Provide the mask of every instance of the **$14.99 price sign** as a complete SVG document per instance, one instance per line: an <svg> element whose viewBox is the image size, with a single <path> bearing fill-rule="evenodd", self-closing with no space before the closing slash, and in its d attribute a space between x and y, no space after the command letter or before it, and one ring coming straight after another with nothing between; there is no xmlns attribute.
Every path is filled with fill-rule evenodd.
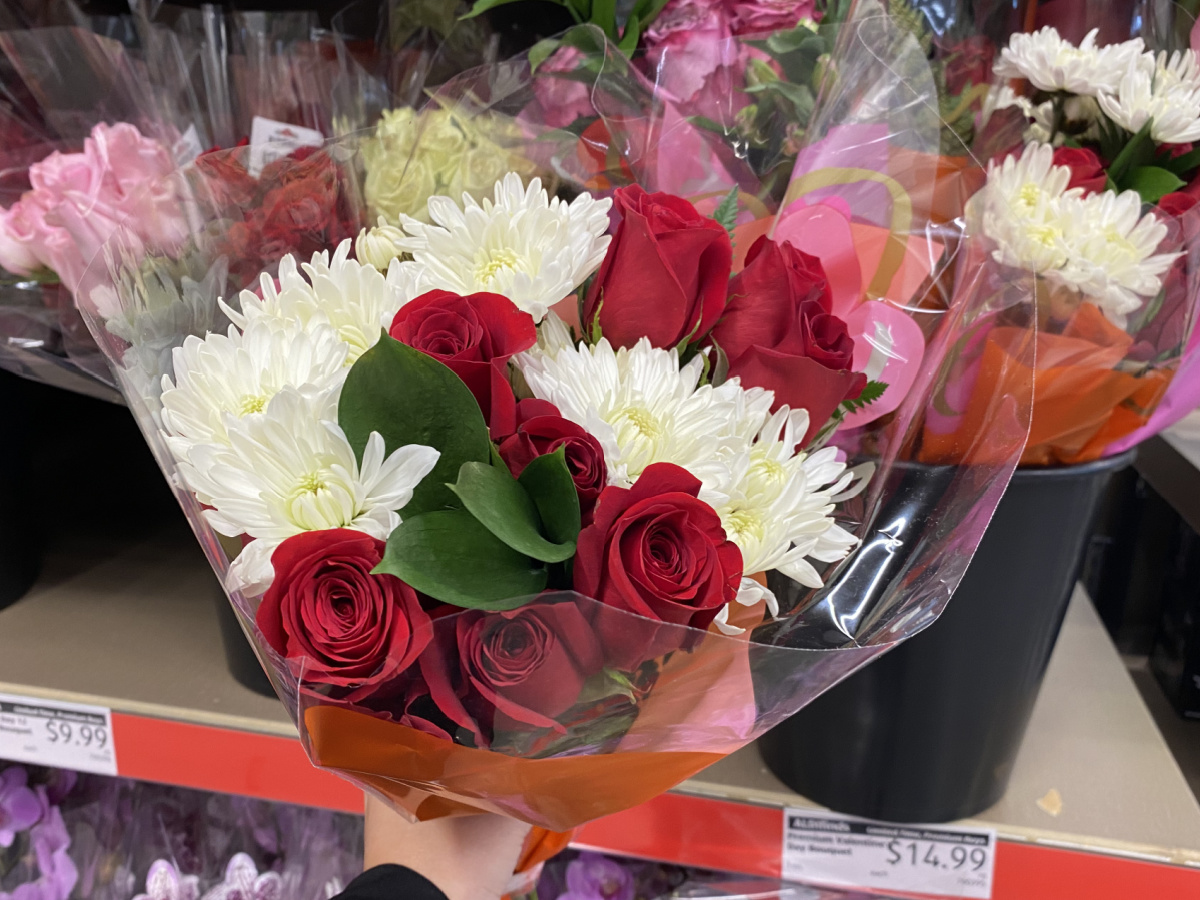
<svg viewBox="0 0 1200 900"><path fill-rule="evenodd" d="M995 853L995 832L987 829L882 823L813 810L786 809L783 845L783 876L785 880L989 900L991 896Z"/></svg>
<svg viewBox="0 0 1200 900"><path fill-rule="evenodd" d="M104 775L117 775L116 755L113 743L110 710L102 707L0 694L0 759L31 764L65 768Z"/></svg>

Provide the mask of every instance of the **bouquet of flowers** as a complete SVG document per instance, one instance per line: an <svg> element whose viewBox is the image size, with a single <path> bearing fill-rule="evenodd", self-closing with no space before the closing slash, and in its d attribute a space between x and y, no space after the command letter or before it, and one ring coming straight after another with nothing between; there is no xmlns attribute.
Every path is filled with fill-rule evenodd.
<svg viewBox="0 0 1200 900"><path fill-rule="evenodd" d="M478 72L435 93L427 110L449 109L460 122L507 115L508 134L522 134L529 170L506 173L483 197L436 195L393 220L342 240L315 199L285 205L293 246L271 244L280 257L250 290L224 291L236 218L203 216L204 158L168 182L194 230L183 249L147 245L130 232L110 239L81 296L91 327L316 764L337 770L419 818L492 810L558 831L646 800L756 737L823 690L936 617L960 577L1025 442L1029 386L999 383L995 418L981 423L973 441L991 456L931 469L907 461L938 386L954 381L965 334L987 334L995 298L961 303L944 314L889 414L838 436L837 424L876 400L820 259L761 232L734 254L756 217L731 190L708 216L688 197L648 189L633 178L599 189L571 131L537 131L518 115L533 100L534 67L526 57ZM326 171L340 221L366 223L361 142L335 141L302 161ZM418 139L397 185L441 147ZM611 174L637 171L646 145L632 142ZM632 107L640 85L618 79L613 91ZM881 46L925 58L916 41L897 39ZM555 174L552 193L531 170ZM616 50L589 30L607 60Z"/></svg>
<svg viewBox="0 0 1200 900"><path fill-rule="evenodd" d="M1198 299L1196 186L1200 157L1190 143L1200 137L1200 60L1192 50L1156 55L1145 50L1141 38L1098 48L1093 31L1078 47L1065 42L1052 27L1033 34L1014 36L995 67L998 74L1025 80L1028 96L1006 85L997 89L989 105L988 131L1015 137L1018 148L990 165L986 184L968 205L969 224L988 242L992 259L1010 270L1013 289L1032 292L1037 298L1038 362L1032 370L1010 372L1035 384L1031 437L1022 460L1025 465L1067 464L1101 458L1116 443L1145 425L1171 383L1195 323ZM990 393L996 365L1008 366L1005 331L998 329L979 345L978 376L982 396ZM949 401L968 428L984 412L968 394ZM932 440L929 460L941 458ZM942 422L940 438L954 435Z"/></svg>

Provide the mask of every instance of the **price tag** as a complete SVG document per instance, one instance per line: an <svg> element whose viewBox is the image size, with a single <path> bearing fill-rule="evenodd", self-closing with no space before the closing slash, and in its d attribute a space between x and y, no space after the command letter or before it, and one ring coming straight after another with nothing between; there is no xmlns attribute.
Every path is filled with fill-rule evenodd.
<svg viewBox="0 0 1200 900"><path fill-rule="evenodd" d="M321 132L316 130L255 116L252 121L249 150L248 171L254 177L258 177L266 165L275 160L282 158L303 147L321 147L325 140Z"/></svg>
<svg viewBox="0 0 1200 900"><path fill-rule="evenodd" d="M65 768L85 772L114 776L118 774L109 708L0 694L0 758L16 762Z"/></svg>
<svg viewBox="0 0 1200 900"><path fill-rule="evenodd" d="M986 829L882 823L813 810L786 809L783 842L783 878L789 880L861 888L870 888L986 900L991 897L995 854L995 830Z"/></svg>

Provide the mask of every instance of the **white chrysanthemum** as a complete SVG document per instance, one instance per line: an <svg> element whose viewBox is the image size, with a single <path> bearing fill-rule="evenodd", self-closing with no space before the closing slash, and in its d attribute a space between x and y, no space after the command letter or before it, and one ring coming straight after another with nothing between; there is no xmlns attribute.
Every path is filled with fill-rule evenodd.
<svg viewBox="0 0 1200 900"><path fill-rule="evenodd" d="M1067 255L1067 261L1060 267L1045 273L1049 280L1075 289L1100 307L1110 321L1123 329L1129 314L1139 309L1147 299L1158 295L1163 276L1180 254L1156 252L1168 232L1168 226L1152 212L1142 215L1142 200L1136 192L1128 190L1118 195L1107 190L1084 197L1067 197L1059 204Z"/></svg>
<svg viewBox="0 0 1200 900"><path fill-rule="evenodd" d="M1141 38L1097 48L1095 41L1098 29L1090 31L1078 47L1063 39L1055 28L1048 26L1031 34L1014 34L994 68L994 74L1006 78L1023 77L1039 89L1052 92L1061 91L1087 96L1095 96L1106 91L1114 91L1122 75L1131 64L1135 64L1145 50Z"/></svg>
<svg viewBox="0 0 1200 900"><path fill-rule="evenodd" d="M228 334L210 333L204 340L192 335L173 351L174 378L162 376L162 422L169 446L178 460L185 460L192 446L198 443L228 444L227 421L262 413L271 399L283 389L291 386L307 397L337 396L346 373L344 365L348 347L327 324L306 332L295 326L285 326L264 317L250 321L244 333L231 326Z"/></svg>
<svg viewBox="0 0 1200 900"><path fill-rule="evenodd" d="M421 292L416 272L406 270L398 263L393 263L386 277L374 267L348 258L352 242L347 239L341 243L331 258L327 251L314 253L311 260L299 267L291 254L280 260L278 286L267 273L260 278L261 296L245 289L240 295L240 313L222 302L222 307L235 323L244 330L251 321L264 317L311 330L323 325L332 326L340 339L349 346L346 363L351 364L377 341L382 329L386 329L399 308Z"/></svg>
<svg viewBox="0 0 1200 900"><path fill-rule="evenodd" d="M1143 55L1143 66L1154 74L1157 82L1163 85L1181 85L1195 89L1200 87L1200 55L1190 48L1168 54L1162 50L1156 57L1149 53Z"/></svg>
<svg viewBox="0 0 1200 900"><path fill-rule="evenodd" d="M1009 156L1000 165L990 164L985 189L971 202L972 217L980 216L983 232L995 242L994 258L1003 264L1039 272L1065 264L1067 251L1058 203L1065 196L1079 196L1081 190L1066 191L1071 175L1069 167L1053 165L1053 148L1047 144L1029 144L1020 157Z"/></svg>
<svg viewBox="0 0 1200 900"><path fill-rule="evenodd" d="M464 193L462 208L448 196L430 197L428 207L431 226L403 214L399 222L409 236L398 243L401 249L412 254L413 260L399 266L418 270L427 285L464 294L486 291L505 295L539 323L551 306L574 291L601 264L610 240L608 235L610 199L597 200L584 192L569 203L549 198L537 177L525 189L518 174L512 172L495 185L494 200L484 199L482 205Z"/></svg>
<svg viewBox="0 0 1200 900"><path fill-rule="evenodd" d="M697 386L704 362L698 357L680 367L677 351L655 348L644 338L633 347L614 350L605 338L592 347L581 343L578 347L560 350L554 357L534 350L517 356L517 363L535 397L553 402L564 416L585 428L601 442L611 483L628 487L651 463L670 462L687 469L703 483L706 502L722 502L730 487L730 469L724 460L746 449L750 439L745 433L749 407L769 408L773 396L767 391L746 392L733 380L719 387Z"/></svg>
<svg viewBox="0 0 1200 900"><path fill-rule="evenodd" d="M854 476L838 458L837 448L826 448L809 455L797 448L808 427L808 414L805 410L789 411L785 406L770 417L748 451L734 465L734 486L728 501L717 509L728 536L742 551L744 576L737 601L748 606L765 599L770 616L778 616L778 603L773 593L747 576L775 569L809 587L821 587L822 581L810 560L833 562L843 559L858 541L831 519L836 496L848 487ZM729 625L727 608L719 615L717 625L724 633L737 633L742 629Z"/></svg>
<svg viewBox="0 0 1200 900"><path fill-rule="evenodd" d="M237 558L230 574L234 586L257 591L271 580L270 556L276 546L290 536L312 530L351 528L385 540L400 522L397 512L410 501L414 489L435 465L440 453L435 449L419 445L402 446L385 457L384 440L375 432L369 437L360 467L352 448L336 422L336 396L316 404L289 387L273 397L263 414L228 423L228 445L202 444L194 446L179 471L200 502L212 508L203 513L216 532L232 537L244 534L254 539Z"/></svg>
<svg viewBox="0 0 1200 900"><path fill-rule="evenodd" d="M1153 66L1136 62L1128 65L1115 88L1096 97L1101 109L1113 122L1133 133L1138 133L1149 121L1151 138L1158 143L1179 144L1200 140L1200 83L1195 76L1195 58L1177 56Z"/></svg>
<svg viewBox="0 0 1200 900"><path fill-rule="evenodd" d="M359 262L373 267L382 272L387 272L392 264L403 252L398 243L405 238L404 232L395 226L389 225L385 217L380 216L376 227L361 230L354 243L356 257Z"/></svg>

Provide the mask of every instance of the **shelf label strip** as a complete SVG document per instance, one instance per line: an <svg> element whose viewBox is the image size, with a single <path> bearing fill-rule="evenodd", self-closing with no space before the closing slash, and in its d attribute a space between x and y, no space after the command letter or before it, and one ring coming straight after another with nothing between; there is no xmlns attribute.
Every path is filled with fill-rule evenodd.
<svg viewBox="0 0 1200 900"><path fill-rule="evenodd" d="M114 776L118 773L110 710L102 707L0 693L0 759L24 763L70 769L83 772Z"/></svg>

